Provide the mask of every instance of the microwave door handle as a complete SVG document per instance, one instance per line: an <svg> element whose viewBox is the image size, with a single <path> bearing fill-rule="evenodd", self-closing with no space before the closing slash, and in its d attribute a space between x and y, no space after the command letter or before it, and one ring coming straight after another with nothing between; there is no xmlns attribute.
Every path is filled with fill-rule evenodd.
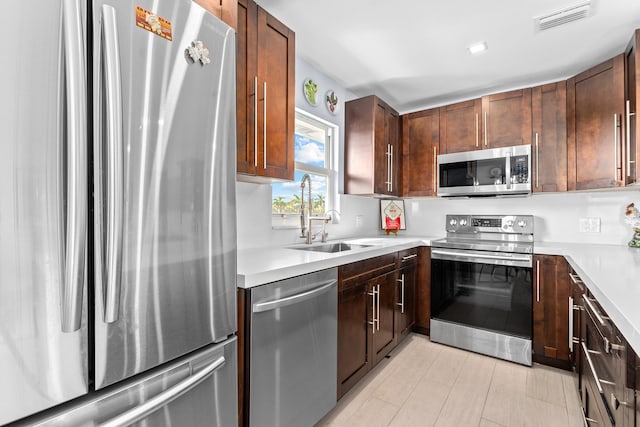
<svg viewBox="0 0 640 427"><path fill-rule="evenodd" d="M67 182L68 206L66 233L66 253L64 259L64 272L61 311L61 331L66 332L73 332L80 329L82 313L83 290L85 278L87 234L87 153L86 149L87 123L85 119L86 111L86 81L83 74L85 69L84 44L80 6L79 0L65 0L63 4L64 36L66 80L66 101L68 111L66 124L67 144Z"/></svg>

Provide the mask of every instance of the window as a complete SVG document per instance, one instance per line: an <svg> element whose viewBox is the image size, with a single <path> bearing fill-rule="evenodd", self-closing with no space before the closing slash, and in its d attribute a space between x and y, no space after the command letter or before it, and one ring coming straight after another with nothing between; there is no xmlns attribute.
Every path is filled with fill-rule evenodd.
<svg viewBox="0 0 640 427"><path fill-rule="evenodd" d="M336 209L337 189L337 172L335 168L336 160L334 156L336 152L337 126L324 121L301 110L296 110L294 145L295 173L293 182L272 183L272 223L273 227L294 228L300 227L301 187L301 182L304 174L309 174L311 179L313 215L322 215L332 209ZM307 204L309 188L305 186L304 200Z"/></svg>

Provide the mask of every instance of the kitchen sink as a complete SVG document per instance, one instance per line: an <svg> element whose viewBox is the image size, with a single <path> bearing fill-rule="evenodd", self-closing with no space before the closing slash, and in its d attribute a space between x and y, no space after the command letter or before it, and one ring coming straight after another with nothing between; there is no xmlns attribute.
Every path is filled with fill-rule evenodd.
<svg viewBox="0 0 640 427"><path fill-rule="evenodd" d="M313 245L292 247L291 249L303 250L308 251L330 253L335 253L340 252L369 247L373 245L357 244L353 244L342 242L338 242L334 243L318 245Z"/></svg>

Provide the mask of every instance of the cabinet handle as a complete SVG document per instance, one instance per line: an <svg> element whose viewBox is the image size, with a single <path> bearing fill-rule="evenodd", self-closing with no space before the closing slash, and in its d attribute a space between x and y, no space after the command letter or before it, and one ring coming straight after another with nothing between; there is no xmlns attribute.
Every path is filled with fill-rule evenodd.
<svg viewBox="0 0 640 427"><path fill-rule="evenodd" d="M263 168L266 169L267 167L267 81L264 82L263 91L264 96L263 101L264 108L263 115Z"/></svg>
<svg viewBox="0 0 640 427"><path fill-rule="evenodd" d="M377 288L377 293L376 297L377 303L377 311L376 316L377 330L381 329L380 328L380 286L378 283Z"/></svg>
<svg viewBox="0 0 640 427"><path fill-rule="evenodd" d="M598 424L600 423L596 420L588 417L585 417L585 420L587 423Z"/></svg>
<svg viewBox="0 0 640 427"><path fill-rule="evenodd" d="M372 292L369 292L368 295L373 297L372 298L372 321L368 322L372 327L372 333L375 334L376 330L376 325L377 321L376 316L376 296L377 292L375 287L374 287Z"/></svg>
<svg viewBox="0 0 640 427"><path fill-rule="evenodd" d="M536 176L536 188L539 188L539 135L536 131L535 136L535 145L536 165L536 172L535 170Z"/></svg>
<svg viewBox="0 0 640 427"><path fill-rule="evenodd" d="M617 179L619 175L618 174L618 143L619 145L618 136L618 117L617 113L614 113L614 179L618 180Z"/></svg>
<svg viewBox="0 0 640 427"><path fill-rule="evenodd" d="M434 145L433 150L433 189L434 195L437 191L437 149Z"/></svg>
<svg viewBox="0 0 640 427"><path fill-rule="evenodd" d="M389 146L389 170L388 168L389 174L388 172L389 178L389 186L388 190L389 192L393 192L393 151L394 147L391 143Z"/></svg>
<svg viewBox="0 0 640 427"><path fill-rule="evenodd" d="M536 301L540 303L540 261L536 259L536 288L537 286L536 295Z"/></svg>
<svg viewBox="0 0 640 427"><path fill-rule="evenodd" d="M578 277L580 276L574 275L576 274L569 273L570 278L574 284L575 284L577 285L585 283Z"/></svg>
<svg viewBox="0 0 640 427"><path fill-rule="evenodd" d="M258 165L258 155L257 151L258 147L258 97L257 90L258 80L257 75L254 78L254 165L257 169Z"/></svg>
<svg viewBox="0 0 640 427"><path fill-rule="evenodd" d="M401 306L401 313L404 313L405 290L405 278L403 273L400 278L402 279L397 279L397 281L401 283L401 302L396 304L400 306Z"/></svg>
<svg viewBox="0 0 640 427"><path fill-rule="evenodd" d="M404 256L402 257L402 261L403 263L409 260L413 259L417 257L417 254L412 254L410 255Z"/></svg>
<svg viewBox="0 0 640 427"><path fill-rule="evenodd" d="M387 158L387 182L386 180L387 187L387 191L390 192L391 190L391 176L390 172L391 166L391 146L389 143L387 146L387 150L386 154Z"/></svg>
<svg viewBox="0 0 640 427"><path fill-rule="evenodd" d="M590 354L590 352L584 342L582 342L581 345L588 365L594 379L599 392L602 396L604 393L601 383L596 371L592 360Z"/></svg>
<svg viewBox="0 0 640 427"><path fill-rule="evenodd" d="M573 320L574 302L572 296L568 296L568 301L568 346L570 350L572 350L573 344L575 341L575 339L573 335L573 328L574 330Z"/></svg>
<svg viewBox="0 0 640 427"><path fill-rule="evenodd" d="M598 321L602 326L606 326L606 324L603 318L593 305L592 301L588 298L586 294L583 294L583 300L589 309L594 315Z"/></svg>
<svg viewBox="0 0 640 427"><path fill-rule="evenodd" d="M479 147L479 117L477 112L475 115L475 126L476 134L475 132L476 139L475 143L476 147Z"/></svg>
<svg viewBox="0 0 640 427"><path fill-rule="evenodd" d="M484 115L484 145L486 146L488 145L487 134L487 113L485 110Z"/></svg>
<svg viewBox="0 0 640 427"><path fill-rule="evenodd" d="M631 159L631 117L636 115L630 111L630 100L626 100L626 143L627 173L627 177L631 177L631 164L636 162Z"/></svg>

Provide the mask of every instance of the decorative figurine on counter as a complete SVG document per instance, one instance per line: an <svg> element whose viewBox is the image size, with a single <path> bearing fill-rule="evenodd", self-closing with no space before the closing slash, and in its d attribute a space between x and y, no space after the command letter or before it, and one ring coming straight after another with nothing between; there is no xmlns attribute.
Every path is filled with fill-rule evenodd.
<svg viewBox="0 0 640 427"><path fill-rule="evenodd" d="M640 211L634 206L633 202L626 207L625 216L625 222L630 225L634 232L632 239L628 243L629 247L640 248Z"/></svg>

